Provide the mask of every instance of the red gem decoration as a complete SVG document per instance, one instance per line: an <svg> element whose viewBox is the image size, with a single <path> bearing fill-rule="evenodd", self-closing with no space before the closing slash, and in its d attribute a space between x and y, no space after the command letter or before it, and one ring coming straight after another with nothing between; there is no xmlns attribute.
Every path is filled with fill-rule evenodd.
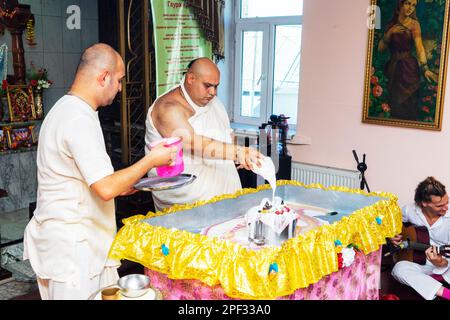
<svg viewBox="0 0 450 320"><path fill-rule="evenodd" d="M338 269L342 269L343 267L343 262L342 253L339 253L337 254L338 258Z"/></svg>

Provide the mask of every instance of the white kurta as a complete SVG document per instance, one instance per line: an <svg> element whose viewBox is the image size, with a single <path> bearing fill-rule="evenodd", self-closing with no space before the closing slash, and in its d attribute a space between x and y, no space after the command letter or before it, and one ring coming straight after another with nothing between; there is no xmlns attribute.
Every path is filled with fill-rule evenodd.
<svg viewBox="0 0 450 320"><path fill-rule="evenodd" d="M62 282L70 281L77 274L88 274L91 278L100 274L105 266L120 265L117 261L107 261L107 255L116 232L114 200L105 202L90 189L90 185L115 172L106 150L102 131L97 113L85 102L74 96L66 95L57 102L48 114L43 122L40 132L37 156L38 180L37 205L34 216L26 227L24 238L24 259L29 259L34 270L39 278ZM84 256L91 257L88 266L81 264L79 254L80 242L87 251ZM79 271L87 266L88 270Z"/></svg>
<svg viewBox="0 0 450 320"><path fill-rule="evenodd" d="M426 299L430 300L435 298L437 292L442 285L441 283L430 276L432 274L442 275L446 282L450 283L450 265L444 268L439 268L434 266L427 260L425 265L421 265L407 261L401 261L396 264L392 271L392 276L402 283L410 286ZM446 215L440 218L431 226L428 223L422 212L420 207L415 204L412 204L402 207L402 218L403 222L408 222L418 226L423 226L427 227L430 237L430 245L440 246L450 244L450 211L447 212Z"/></svg>
<svg viewBox="0 0 450 320"><path fill-rule="evenodd" d="M177 189L153 192L153 197L156 209L161 210L174 204L179 204L192 203L199 200L208 200L215 196L234 193L241 188L240 179L233 161L229 160L220 160L208 159L184 153L183 157L185 169L183 173L196 175L197 179L191 184ZM195 114L188 120L197 135L204 136L219 141L227 143L232 143L231 135L232 131L227 113L223 105L217 97L212 100L204 107L197 106L190 98L182 83L181 87L186 98L191 107L195 110ZM149 151L147 146L151 143L163 139L153 123L151 115L154 104L149 109L146 120L146 134L145 138L146 144L145 151L147 155ZM156 176L156 170L154 169L149 172L149 176Z"/></svg>

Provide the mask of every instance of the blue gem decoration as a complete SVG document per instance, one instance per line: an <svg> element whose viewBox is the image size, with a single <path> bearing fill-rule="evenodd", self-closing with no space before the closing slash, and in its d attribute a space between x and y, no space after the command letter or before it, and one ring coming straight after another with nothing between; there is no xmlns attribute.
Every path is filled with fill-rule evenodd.
<svg viewBox="0 0 450 320"><path fill-rule="evenodd" d="M334 242L335 246L342 246L342 244L340 240L337 240Z"/></svg>
<svg viewBox="0 0 450 320"><path fill-rule="evenodd" d="M164 256L168 256L169 254L169 249L164 243L161 248L162 250L162 252Z"/></svg>
<svg viewBox="0 0 450 320"><path fill-rule="evenodd" d="M381 217L377 217L376 220L377 224L380 225L382 224L382 218Z"/></svg>
<svg viewBox="0 0 450 320"><path fill-rule="evenodd" d="M274 273L278 273L279 269L277 263L272 263L269 268L269 273L276 272Z"/></svg>

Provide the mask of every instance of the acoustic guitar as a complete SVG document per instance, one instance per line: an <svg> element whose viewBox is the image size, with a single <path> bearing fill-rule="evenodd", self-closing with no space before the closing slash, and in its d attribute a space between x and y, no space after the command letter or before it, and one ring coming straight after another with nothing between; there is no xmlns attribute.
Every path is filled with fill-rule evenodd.
<svg viewBox="0 0 450 320"><path fill-rule="evenodd" d="M423 226L418 226L408 223L404 223L402 230L402 243L398 246L394 246L393 250L384 255L394 254L393 258L394 262L405 260L417 263L422 265L426 265L426 257L425 252L430 246L431 248L429 233L427 227ZM438 254L450 258L450 245L443 245L445 246L436 247Z"/></svg>

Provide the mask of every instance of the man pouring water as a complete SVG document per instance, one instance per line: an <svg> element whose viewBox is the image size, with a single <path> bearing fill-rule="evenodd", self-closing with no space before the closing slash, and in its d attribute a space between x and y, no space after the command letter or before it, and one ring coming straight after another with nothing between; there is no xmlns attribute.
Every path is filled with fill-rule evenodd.
<svg viewBox="0 0 450 320"><path fill-rule="evenodd" d="M146 120L146 154L150 151L149 145L164 138L182 136L184 155L184 173L196 175L197 179L191 184L177 189L152 192L156 209L161 210L174 204L192 203L201 200L208 200L215 196L234 193L241 188L241 184L235 163L239 164L239 168L251 170L253 164L260 165L260 160L265 158L260 152L253 148L239 146L232 143L232 131L227 113L223 105L216 95L220 80L220 73L216 65L209 58L199 58L189 63L187 72L180 85L170 90L158 98L149 109ZM157 174L153 169L148 175L153 176Z"/></svg>

